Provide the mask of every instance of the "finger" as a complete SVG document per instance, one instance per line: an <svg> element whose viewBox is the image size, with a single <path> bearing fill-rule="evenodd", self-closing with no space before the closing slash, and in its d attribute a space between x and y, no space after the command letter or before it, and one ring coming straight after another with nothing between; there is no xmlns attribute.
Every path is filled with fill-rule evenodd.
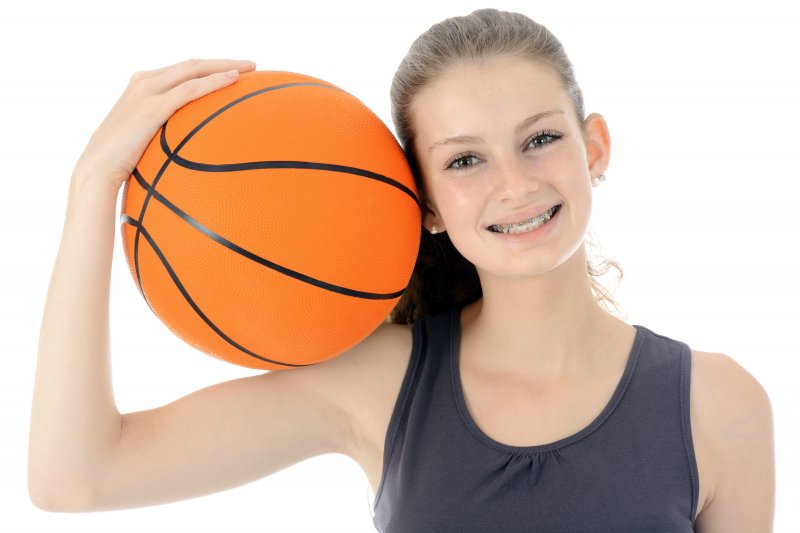
<svg viewBox="0 0 800 533"><path fill-rule="evenodd" d="M155 69L146 70L140 71L135 72L131 77L131 83L134 83L149 80L157 77L167 71L176 68L180 65L187 62L193 60L185 60L178 63Z"/></svg>
<svg viewBox="0 0 800 533"><path fill-rule="evenodd" d="M190 79L171 89L164 96L168 107L167 111L171 114L189 102L233 83L238 79L239 72L236 68L223 72L215 72L202 77Z"/></svg>
<svg viewBox="0 0 800 533"><path fill-rule="evenodd" d="M222 73L232 70L236 70L240 73L255 70L255 65L252 61L244 60L218 59L192 59L159 69L159 73L149 78L153 89L157 92L166 92L190 80L206 77L213 74Z"/></svg>
<svg viewBox="0 0 800 533"><path fill-rule="evenodd" d="M169 65L160 68L142 71L137 73L144 77L156 77L168 71L183 68L191 68L194 66L211 65L215 68L213 65L218 65L222 68L237 68L240 64L254 68L255 66L253 62L248 60L220 59L201 59L195 58L182 61ZM233 65L233 67L227 66L225 65Z"/></svg>

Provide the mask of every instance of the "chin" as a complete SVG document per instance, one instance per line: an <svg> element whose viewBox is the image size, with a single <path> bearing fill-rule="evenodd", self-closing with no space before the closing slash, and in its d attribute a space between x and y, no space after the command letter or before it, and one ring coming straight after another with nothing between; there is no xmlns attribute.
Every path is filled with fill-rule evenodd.
<svg viewBox="0 0 800 533"><path fill-rule="evenodd" d="M586 267L586 256L582 239L571 246L562 250L540 248L536 250L530 250L524 253L509 253L499 254L488 261L473 262L482 280L486 277L502 278L512 280L518 280L538 277L564 268L568 269L580 262L580 271L584 276L587 272Z"/></svg>

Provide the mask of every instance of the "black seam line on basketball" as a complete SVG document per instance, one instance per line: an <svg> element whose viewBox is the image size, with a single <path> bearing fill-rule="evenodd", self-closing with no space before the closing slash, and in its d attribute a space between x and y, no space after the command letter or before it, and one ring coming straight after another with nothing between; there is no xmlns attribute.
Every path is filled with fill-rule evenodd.
<svg viewBox="0 0 800 533"><path fill-rule="evenodd" d="M171 159L167 159L159 170L153 182L152 188L147 190L148 192L143 202L138 221L141 225L148 204L151 196L150 190L154 191L155 186L172 160ZM139 242L140 232L139 225L137 225L134 241L134 268L138 284L143 295L145 294L141 279L141 276L139 266ZM143 181L144 179L135 166L133 174ZM165 123L162 128L162 136L166 127Z"/></svg>
<svg viewBox="0 0 800 533"><path fill-rule="evenodd" d="M160 145L163 152L177 164L186 168L207 172L221 172L276 168L291 168L324 170L347 173L369 178L394 186L412 198L419 208L421 205L420 200L414 192L402 183L377 173L358 168L332 164L297 161L264 161L214 165L195 162L180 157L177 152L201 129L209 122L228 109L252 97L275 90L300 86L322 87L342 91L339 88L323 84L307 82L309 83L293 83L274 86L258 90L243 96L229 103L210 115L196 126L177 146L173 152L169 146L163 129L160 141Z"/></svg>
<svg viewBox="0 0 800 533"><path fill-rule="evenodd" d="M201 122L178 144L173 153L169 148L164 137L162 137L161 147L165 154L169 156L177 154L186 143L209 122L230 108L238 104L251 98L267 92L288 88L305 86L314 87L319 87L341 91L338 87L314 82L297 82L272 86L260 89L242 96L237 99L230 102L213 113Z"/></svg>
<svg viewBox="0 0 800 533"><path fill-rule="evenodd" d="M160 249L145 228L130 216L126 215L121 215L121 222L135 226L141 232L161 261L174 283L185 299L199 317L223 339L234 347L247 354L263 361L284 366L295 367L310 366L302 364L295 364L278 361L261 356L244 347L229 337L205 315L190 296Z"/></svg>
<svg viewBox="0 0 800 533"><path fill-rule="evenodd" d="M229 172L262 169L304 169L319 170L345 173L369 178L395 187L410 197L419 208L420 202L416 194L409 188L403 184L391 178L364 169L335 164L300 161L260 161L224 164L207 164L187 160L175 154L172 161L178 165L190 169L205 172Z"/></svg>
<svg viewBox="0 0 800 533"><path fill-rule="evenodd" d="M371 300L388 300L398 298L404 293L405 289L391 293L376 293L356 290L326 282L298 272L273 262L244 249L208 228L172 203L158 191L152 191L153 195L159 202L196 229L223 246L255 262L292 278L329 291L348 296ZM142 176L135 171L134 176L142 188L148 190L149 186Z"/></svg>
<svg viewBox="0 0 800 533"><path fill-rule="evenodd" d="M160 145L167 157L167 159L158 172L153 181L152 186L148 191L139 214L138 221L141 224L144 218L150 198L164 172L177 153L186 143L192 137L209 122L226 110L235 105L255 96L271 91L281 89L300 86L317 86L342 91L339 88L323 84L311 82L299 82L279 85L264 88L247 94L227 104L210 115L194 128L178 145L174 151L170 150L166 138L166 131L169 119L161 127ZM139 233L139 227L137 227L134 243L134 265L137 279L141 288L141 277L139 271L138 253Z"/></svg>

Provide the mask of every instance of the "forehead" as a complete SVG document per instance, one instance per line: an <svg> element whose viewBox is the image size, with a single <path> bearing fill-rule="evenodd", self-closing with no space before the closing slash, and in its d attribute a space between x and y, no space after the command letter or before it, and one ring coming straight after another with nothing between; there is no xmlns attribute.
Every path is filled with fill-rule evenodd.
<svg viewBox="0 0 800 533"><path fill-rule="evenodd" d="M492 59L459 63L449 67L417 93L411 106L412 120L415 127L415 136L421 143L448 136L479 134L484 130L502 126L508 121L517 123L530 115L557 108L570 111L574 108L559 76L550 66L529 59L510 56L503 56Z"/></svg>

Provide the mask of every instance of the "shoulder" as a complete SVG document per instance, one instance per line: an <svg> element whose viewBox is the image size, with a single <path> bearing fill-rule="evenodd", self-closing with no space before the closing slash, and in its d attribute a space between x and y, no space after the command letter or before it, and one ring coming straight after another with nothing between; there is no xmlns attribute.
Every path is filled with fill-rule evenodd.
<svg viewBox="0 0 800 533"><path fill-rule="evenodd" d="M325 363L326 371L338 374L357 389L367 386L376 379L383 379L385 373L393 374L407 363L412 347L412 327L408 326L388 323L382 323L377 329L361 342L343 354Z"/></svg>
<svg viewBox="0 0 800 533"><path fill-rule="evenodd" d="M697 414L704 425L718 433L731 437L730 432L738 432L742 430L742 423L747 422L748 426L756 421L762 421L767 417L771 417L771 406L767 393L761 384L746 370L731 357L722 353L692 350L692 406L698 408Z"/></svg>
<svg viewBox="0 0 800 533"><path fill-rule="evenodd" d="M317 371L329 404L346 419L349 430L346 454L362 454L365 440L372 440L383 430L398 394L410 360L413 343L411 326L383 323L366 338L345 353L317 366Z"/></svg>
<svg viewBox="0 0 800 533"><path fill-rule="evenodd" d="M765 526L766 521L771 520L774 495L774 464L772 412L770 400L763 386L746 370L727 354L692 350L691 396L691 413L692 431L701 479L698 524L698 531L769 531Z"/></svg>

